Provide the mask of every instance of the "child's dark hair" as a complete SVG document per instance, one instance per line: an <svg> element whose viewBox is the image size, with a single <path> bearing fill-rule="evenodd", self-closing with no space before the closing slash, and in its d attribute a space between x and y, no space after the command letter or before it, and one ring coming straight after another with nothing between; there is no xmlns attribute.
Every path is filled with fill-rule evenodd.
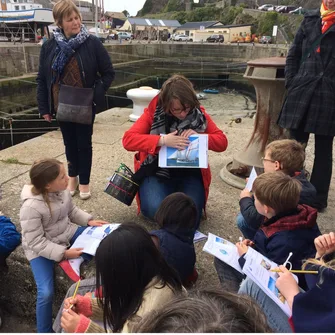
<svg viewBox="0 0 335 335"><path fill-rule="evenodd" d="M33 184L32 193L36 195L42 194L43 198L47 204L51 212L50 206L50 202L48 196L47 185L53 181L58 177L60 172L60 168L63 163L56 159L43 159L34 162L30 170L29 174L32 186Z"/></svg>
<svg viewBox="0 0 335 335"><path fill-rule="evenodd" d="M270 207L274 210L276 214L287 211L295 209L298 205L300 197L301 187L301 183L297 179L293 178L281 171L272 172L264 173L256 178L253 184L253 191L256 197L259 201L262 204Z"/></svg>
<svg viewBox="0 0 335 335"><path fill-rule="evenodd" d="M97 250L95 258L96 262L96 281L97 291L102 286L102 298L99 298L99 303L103 310L103 317L105 329L109 327L115 332L121 331L126 321L132 316L136 314L142 302L144 293L147 285L156 277L163 287L167 285L176 293L182 291L182 286L178 274L171 268L168 265L153 242L150 235L145 229L134 223L130 222L122 224L102 241Z"/></svg>
<svg viewBox="0 0 335 335"><path fill-rule="evenodd" d="M194 229L196 225L197 213L197 209L195 204L192 198L181 192L177 192L171 194L165 198L162 202L155 215L155 220L160 227L169 227L169 230L173 233L174 227L176 231L179 228Z"/></svg>
<svg viewBox="0 0 335 335"><path fill-rule="evenodd" d="M240 295L220 289L207 289L190 292L187 297L183 296L177 297L166 304L160 309L148 313L136 324L132 327L131 332L138 333L241 333L268 333L273 332L268 325L265 316L256 302L246 295Z"/></svg>

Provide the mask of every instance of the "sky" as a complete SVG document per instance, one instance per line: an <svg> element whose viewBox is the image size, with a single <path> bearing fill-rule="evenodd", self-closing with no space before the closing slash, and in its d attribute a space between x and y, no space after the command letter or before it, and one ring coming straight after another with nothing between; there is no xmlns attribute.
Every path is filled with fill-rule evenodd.
<svg viewBox="0 0 335 335"><path fill-rule="evenodd" d="M142 9L143 6L145 2L145 0L104 0L104 6L106 11L110 11L121 12L126 9L130 14L130 15L135 16L140 9Z"/></svg>

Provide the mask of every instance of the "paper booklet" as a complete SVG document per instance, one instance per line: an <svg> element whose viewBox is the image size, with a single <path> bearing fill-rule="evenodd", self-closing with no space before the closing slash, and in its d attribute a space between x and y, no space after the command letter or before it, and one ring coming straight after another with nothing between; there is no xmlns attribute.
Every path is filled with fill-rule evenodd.
<svg viewBox="0 0 335 335"><path fill-rule="evenodd" d="M159 167L164 168L208 168L208 134L196 134L189 137L190 143L184 150L180 150L166 146L162 146L158 154L159 158Z"/></svg>
<svg viewBox="0 0 335 335"><path fill-rule="evenodd" d="M245 259L245 263L242 270L238 262L239 256L236 245L224 239L213 234L209 233L208 235L208 239L203 249L203 251L207 252L218 258L232 267L241 273L243 273L256 283L288 316L291 316L291 311L286 300L285 299L278 290L275 285L276 281L279 276L278 273L269 271L271 269L278 268L278 264L273 262L252 248L250 246L244 257ZM293 276L298 283L298 278L294 275Z"/></svg>
<svg viewBox="0 0 335 335"><path fill-rule="evenodd" d="M256 167L253 167L249 176L248 181L245 188L250 192L252 191L253 184L256 178L257 178L257 174L255 168Z"/></svg>
<svg viewBox="0 0 335 335"><path fill-rule="evenodd" d="M195 233L193 242L196 243L201 241L207 239L207 236L199 231L197 230Z"/></svg>
<svg viewBox="0 0 335 335"><path fill-rule="evenodd" d="M75 241L71 248L83 248L83 252L94 256L99 245L102 239L108 235L117 228L121 225L117 223L112 223L110 224L105 224L99 227L93 226L94 227L89 227L83 231L83 232Z"/></svg>

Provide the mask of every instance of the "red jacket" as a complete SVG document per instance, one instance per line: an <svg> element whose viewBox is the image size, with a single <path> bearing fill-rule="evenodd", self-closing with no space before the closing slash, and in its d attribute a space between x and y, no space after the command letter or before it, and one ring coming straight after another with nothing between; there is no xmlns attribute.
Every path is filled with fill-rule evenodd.
<svg viewBox="0 0 335 335"><path fill-rule="evenodd" d="M129 151L138 151L134 157L134 162L135 172L139 169L141 164L149 154L157 154L160 148L161 147L156 147L161 136L157 135L150 135L150 132L158 100L158 94L150 103L141 116L124 135L122 140L124 148ZM218 152L221 152L226 150L228 143L226 136L214 123L203 107L200 107L205 116L207 121L207 128L205 132L208 136L208 149ZM205 204L206 204L209 192L209 186L211 182L211 174L209 166L207 169L201 169L205 193ZM138 206L138 214L140 211L140 206L139 191L136 198Z"/></svg>

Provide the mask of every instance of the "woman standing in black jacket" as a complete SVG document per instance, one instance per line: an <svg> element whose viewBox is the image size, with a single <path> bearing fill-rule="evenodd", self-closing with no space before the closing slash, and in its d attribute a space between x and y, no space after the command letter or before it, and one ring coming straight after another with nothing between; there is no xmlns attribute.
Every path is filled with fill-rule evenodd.
<svg viewBox="0 0 335 335"><path fill-rule="evenodd" d="M40 61L37 79L37 96L39 112L47 122L51 122L51 116L57 113L60 84L81 88L94 88L93 115L91 124L83 124L71 122L58 122L63 136L68 166L68 173L70 178L68 188L73 196L79 185L80 198L84 200L91 197L89 185L92 161L92 141L93 125L96 109L104 103L104 95L113 81L115 73L108 53L97 37L90 35L81 22L81 16L78 9L71 0L61 0L53 7L53 14L55 21L59 28L54 34L54 38L44 43L40 55Z"/></svg>
<svg viewBox="0 0 335 335"><path fill-rule="evenodd" d="M321 7L321 14L319 10L307 13L295 37L294 41L287 57L285 72L286 76L287 99L285 101L278 123L281 127L290 129L292 137L303 144L307 144L310 133L315 134L315 157L311 180L317 191L317 199L314 206L320 210L327 207L328 195L332 172L332 160L333 138L335 134L335 100L334 96L335 80L334 74L335 68L335 46L334 42L335 34L335 0L323 0Z"/></svg>

